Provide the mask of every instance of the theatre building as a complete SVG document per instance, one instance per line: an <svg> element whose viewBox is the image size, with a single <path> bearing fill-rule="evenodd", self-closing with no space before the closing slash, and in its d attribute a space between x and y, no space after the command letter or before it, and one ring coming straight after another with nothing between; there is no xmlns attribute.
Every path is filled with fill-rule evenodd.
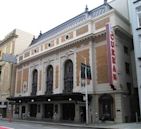
<svg viewBox="0 0 141 129"><path fill-rule="evenodd" d="M131 63L132 65L132 37L130 33L129 23L127 19L125 18L107 3L104 4L90 11L89 12L87 7L84 12L79 15L44 33L33 39L29 47L22 52L18 57L18 62L16 68L16 74L15 95L8 99L14 103L14 117L21 119L34 119L41 120L62 121L85 122L88 115L88 123L94 123L101 121L126 122L131 121L132 116L134 116L134 112L131 108L131 100L133 85ZM84 66L90 66L91 75L91 79L82 79L82 62ZM88 106L88 111L86 110L86 106ZM88 94L88 98L84 96Z"/></svg>

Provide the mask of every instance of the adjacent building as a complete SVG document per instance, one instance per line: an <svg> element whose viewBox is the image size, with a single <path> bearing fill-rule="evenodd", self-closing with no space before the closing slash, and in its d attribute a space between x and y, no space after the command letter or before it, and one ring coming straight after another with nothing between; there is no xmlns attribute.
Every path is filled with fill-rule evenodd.
<svg viewBox="0 0 141 129"><path fill-rule="evenodd" d="M2 117L6 117L7 112L8 102L6 98L12 96L14 94L15 80L15 65L11 62L4 61L3 58L6 55L12 55L16 56L24 50L31 42L33 38L34 37L30 34L22 31L18 29L16 29L11 32L1 41L0 42L0 115L1 113Z"/></svg>
<svg viewBox="0 0 141 129"><path fill-rule="evenodd" d="M141 0L128 0L129 4L130 21L131 22L133 37L134 46L135 54L136 69L137 77L137 85L139 97L140 113L141 116ZM139 117L139 113L138 111L138 115Z"/></svg>
<svg viewBox="0 0 141 129"><path fill-rule="evenodd" d="M42 34L42 33L35 39L31 42L30 46L21 53L17 58L15 92L14 97L10 97L9 100L13 102L15 106L14 109L14 118L27 119L52 120L57 121L64 120L66 121L83 122L87 119L89 123L95 123L101 121L126 122L133 121L135 120L136 105L131 102L135 102L134 94L133 71L131 66L134 61L133 55L132 34L131 36L130 24L127 18L111 6L105 1L102 5L90 11L86 8L84 12L77 16L46 32ZM82 63L86 66L90 66L91 70L91 78L87 79L81 79L85 76L82 69ZM88 93L88 100L86 96Z"/></svg>

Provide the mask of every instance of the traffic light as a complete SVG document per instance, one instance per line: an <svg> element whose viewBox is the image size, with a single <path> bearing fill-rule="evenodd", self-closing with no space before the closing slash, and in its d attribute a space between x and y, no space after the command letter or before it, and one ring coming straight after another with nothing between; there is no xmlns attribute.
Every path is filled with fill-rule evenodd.
<svg viewBox="0 0 141 129"><path fill-rule="evenodd" d="M87 79L91 80L91 69L89 65L87 65Z"/></svg>
<svg viewBox="0 0 141 129"><path fill-rule="evenodd" d="M111 88L114 90L116 90L115 86L112 84L110 84Z"/></svg>
<svg viewBox="0 0 141 129"><path fill-rule="evenodd" d="M81 63L81 78L84 79L85 79L85 64Z"/></svg>

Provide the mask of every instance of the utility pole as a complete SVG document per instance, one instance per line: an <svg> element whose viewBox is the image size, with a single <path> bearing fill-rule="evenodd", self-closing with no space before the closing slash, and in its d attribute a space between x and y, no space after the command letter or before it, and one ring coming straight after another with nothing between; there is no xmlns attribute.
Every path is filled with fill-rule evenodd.
<svg viewBox="0 0 141 129"><path fill-rule="evenodd" d="M86 79L84 80L85 92L85 100L86 114L86 124L90 123L89 122L88 109L88 95L87 82L87 71L86 58L82 56L80 56L84 59L84 63L85 64L81 63L81 67L85 68L83 69L85 70L80 72L84 75L81 76L81 79ZM82 70L82 69L81 68L81 70ZM83 72L85 73L82 73Z"/></svg>

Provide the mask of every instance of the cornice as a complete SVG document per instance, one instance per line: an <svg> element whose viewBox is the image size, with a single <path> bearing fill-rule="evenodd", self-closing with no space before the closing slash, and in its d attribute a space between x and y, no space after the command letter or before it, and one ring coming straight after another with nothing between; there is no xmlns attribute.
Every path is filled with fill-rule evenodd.
<svg viewBox="0 0 141 129"><path fill-rule="evenodd" d="M0 43L0 46L4 44L8 41L14 38L17 38L19 36L16 34L16 30L14 30L6 36Z"/></svg>
<svg viewBox="0 0 141 129"><path fill-rule="evenodd" d="M39 58L45 55L49 55L57 52L61 50L62 52L62 50L73 46L77 43L80 43L91 38L93 38L93 33L90 34L85 36L83 36L83 37L72 41L57 47L51 49L47 51L41 53L32 57L27 58L29 59L24 59L24 60L19 62L17 65L21 65L21 64L35 60L41 59Z"/></svg>

